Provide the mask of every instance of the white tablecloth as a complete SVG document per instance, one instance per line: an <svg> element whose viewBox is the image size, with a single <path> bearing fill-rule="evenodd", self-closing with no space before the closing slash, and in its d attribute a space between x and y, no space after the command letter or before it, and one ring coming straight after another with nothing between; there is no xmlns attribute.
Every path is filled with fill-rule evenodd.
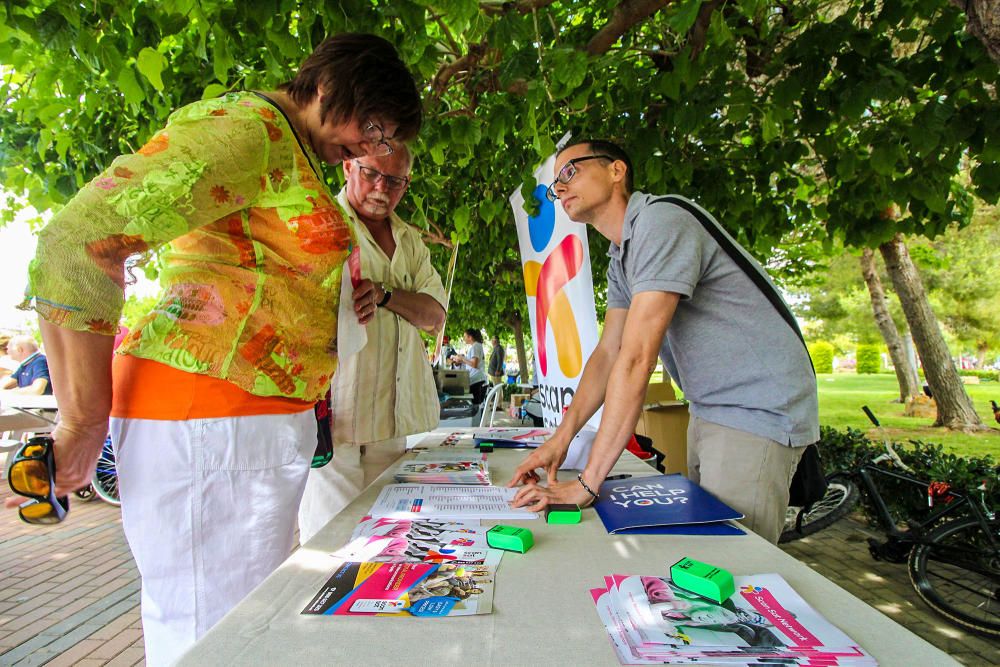
<svg viewBox="0 0 1000 667"><path fill-rule="evenodd" d="M528 527L535 535L535 547L525 554L506 553L498 571L493 614L440 619L307 616L299 614L331 574L333 566L329 554L347 542L352 530L371 505L383 485L392 481L392 468L321 531L220 622L180 661L182 665L414 665L484 664L495 665L618 665L588 591L610 574L666 574L670 565L685 555L726 568L734 574L779 572L803 597L885 665L958 665L947 655L753 533L736 537L652 536L609 536L593 510L585 510L581 525L548 525L542 520L506 523ZM489 458L494 483L506 483L526 450L496 450ZM656 474L648 465L626 453L615 469L615 473Z"/></svg>

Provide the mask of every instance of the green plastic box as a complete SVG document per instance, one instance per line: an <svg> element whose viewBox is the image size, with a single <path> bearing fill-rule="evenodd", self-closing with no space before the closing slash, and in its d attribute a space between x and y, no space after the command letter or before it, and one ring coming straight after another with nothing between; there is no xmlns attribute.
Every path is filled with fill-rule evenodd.
<svg viewBox="0 0 1000 667"><path fill-rule="evenodd" d="M546 522L550 524L575 524L580 523L582 518L579 506L574 504L551 504L546 507Z"/></svg>
<svg viewBox="0 0 1000 667"><path fill-rule="evenodd" d="M686 557L671 566L670 571L671 581L678 587L718 603L722 603L735 593L735 586L732 574L718 567Z"/></svg>
<svg viewBox="0 0 1000 667"><path fill-rule="evenodd" d="M529 529L504 525L496 525L487 532L487 542L489 546L494 548L522 553L528 551L533 545L533 535Z"/></svg>

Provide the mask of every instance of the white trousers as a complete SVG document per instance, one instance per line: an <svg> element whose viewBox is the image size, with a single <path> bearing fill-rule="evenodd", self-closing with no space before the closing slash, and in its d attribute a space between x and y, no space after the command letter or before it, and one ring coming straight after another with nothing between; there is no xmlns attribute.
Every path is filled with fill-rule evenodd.
<svg viewBox="0 0 1000 667"><path fill-rule="evenodd" d="M334 445L334 456L326 466L310 470L298 516L300 544L304 544L310 539L338 513L356 498L377 478L405 453L406 436L362 445L338 443Z"/></svg>
<svg viewBox="0 0 1000 667"><path fill-rule="evenodd" d="M294 519L316 444L316 422L312 409L299 413L178 421L112 418L111 427L119 479L124 531L142 579L141 607L147 666L172 665L188 648L288 557L294 545Z"/></svg>
<svg viewBox="0 0 1000 667"><path fill-rule="evenodd" d="M782 531L789 500L789 486L805 447L791 447L767 438L703 420L692 415L689 422L687 434L688 451L687 458L689 478L702 486L731 507L745 515L742 524L772 543L776 543Z"/></svg>

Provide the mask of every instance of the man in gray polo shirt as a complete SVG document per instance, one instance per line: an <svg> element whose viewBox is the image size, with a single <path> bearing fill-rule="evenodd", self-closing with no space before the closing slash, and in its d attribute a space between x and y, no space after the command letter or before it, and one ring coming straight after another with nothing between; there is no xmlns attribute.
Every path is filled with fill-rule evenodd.
<svg viewBox="0 0 1000 667"><path fill-rule="evenodd" d="M687 209L703 211L682 198L683 206L632 190L632 162L620 147L604 141L585 141L564 148L556 158L556 180L549 189L572 220L590 224L609 241L608 306L603 334L583 373L578 390L555 435L519 466L510 484L527 483L516 495L515 504L537 510L551 503L589 504L627 443L640 414L648 381L658 355L689 401L688 456L689 476L746 516L745 525L774 543L782 530L790 482L804 447L819 439L816 380L804 344L764 294ZM603 403L603 417L587 464L578 479L559 483L555 475L575 434ZM547 470L548 487L539 486L538 468ZM758 263L752 267L766 277Z"/></svg>

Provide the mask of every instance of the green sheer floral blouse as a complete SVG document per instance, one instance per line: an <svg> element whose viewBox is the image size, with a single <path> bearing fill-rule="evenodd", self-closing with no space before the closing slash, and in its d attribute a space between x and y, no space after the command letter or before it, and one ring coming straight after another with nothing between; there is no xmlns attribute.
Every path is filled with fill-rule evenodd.
<svg viewBox="0 0 1000 667"><path fill-rule="evenodd" d="M154 309L130 333L118 351L163 363L175 368L227 380L254 394L316 400L324 395L336 366L336 332L342 270L354 240L338 204L317 173L318 158L300 142L279 108L255 93L234 93L185 106L171 115L165 128L134 154L119 157L57 213L40 234L37 253L29 268L29 283L22 308L33 308L46 320L66 328L114 335L122 310L127 261L160 250L162 295Z"/></svg>

